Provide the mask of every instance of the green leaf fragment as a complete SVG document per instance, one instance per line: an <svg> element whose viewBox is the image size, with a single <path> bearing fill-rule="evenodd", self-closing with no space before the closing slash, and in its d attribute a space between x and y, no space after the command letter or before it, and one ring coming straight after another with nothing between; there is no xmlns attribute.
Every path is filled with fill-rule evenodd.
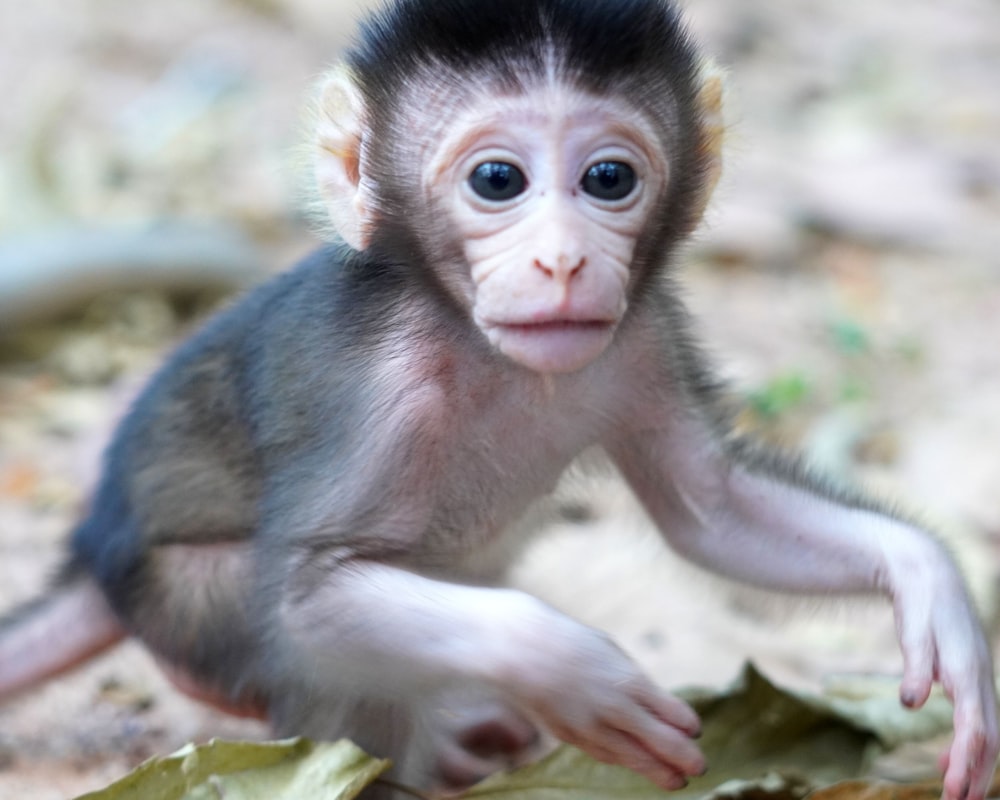
<svg viewBox="0 0 1000 800"><path fill-rule="evenodd" d="M838 319L830 324L830 334L837 349L844 355L853 356L868 353L871 349L871 340L869 335L862 325L853 320L847 319Z"/></svg>
<svg viewBox="0 0 1000 800"><path fill-rule="evenodd" d="M810 387L807 378L799 372L790 372L774 377L758 390L750 392L748 396L749 405L760 417L772 419L802 404L808 397L810 393Z"/></svg>
<svg viewBox="0 0 1000 800"><path fill-rule="evenodd" d="M123 778L105 789L81 796L78 800L265 800L351 800L388 768L389 761L372 758L350 742L343 740L333 743L314 743L303 738L264 743L212 741L203 745L188 745L170 756L151 759Z"/></svg>
<svg viewBox="0 0 1000 800"><path fill-rule="evenodd" d="M630 770L597 762L574 748L564 745L539 762L511 772L494 775L460 795L466 800L776 800L802 800L810 790L861 775L873 757L887 747L939 734L950 726L951 708L945 696L936 692L919 713L901 709L895 681L851 682L830 698L801 695L778 689L749 664L733 687L723 692L698 690L682 693L702 717L703 731L699 742L710 765L707 775L691 780L683 791L666 792ZM388 768L390 762L370 757L350 742L320 743L294 739L269 743L212 742L199 746L190 745L167 757L150 760L107 789L85 795L77 800L351 800Z"/></svg>

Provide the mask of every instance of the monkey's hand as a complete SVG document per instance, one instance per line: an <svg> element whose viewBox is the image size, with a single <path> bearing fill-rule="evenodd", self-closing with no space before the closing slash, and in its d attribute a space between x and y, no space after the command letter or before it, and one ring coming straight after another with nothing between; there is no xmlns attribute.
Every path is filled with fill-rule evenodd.
<svg viewBox="0 0 1000 800"><path fill-rule="evenodd" d="M602 762L624 766L639 773L668 791L684 787L688 777L704 774L706 760L692 740L700 731L700 722L694 711L683 701L658 689L606 635L564 616L530 598L537 605L509 622L509 642L514 643L494 664L494 678L526 712L538 718L554 735Z"/></svg>
<svg viewBox="0 0 1000 800"><path fill-rule="evenodd" d="M938 680L954 705L954 738L945 760L943 800L983 800L988 790L1000 748L997 718L997 701L989 649L960 579L950 570L933 569L925 581L917 573L897 581L893 594L898 633L904 658L904 674L900 691L901 702L907 707L919 708L926 702L934 681Z"/></svg>

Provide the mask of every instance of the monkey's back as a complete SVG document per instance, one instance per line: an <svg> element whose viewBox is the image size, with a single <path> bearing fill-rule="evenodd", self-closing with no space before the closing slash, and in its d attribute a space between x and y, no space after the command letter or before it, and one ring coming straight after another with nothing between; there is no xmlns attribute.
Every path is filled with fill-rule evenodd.
<svg viewBox="0 0 1000 800"><path fill-rule="evenodd" d="M322 351L329 372L336 374L341 339L350 337L350 314L329 314L331 309L351 307L353 298L341 251L326 247L219 313L175 351L145 388L117 430L105 456L104 471L88 513L71 536L71 568L94 575L121 620L160 657L235 695L250 681L259 635L252 617L255 535L260 523L263 461L285 441L297 447L310 422L295 416L323 387L306 385L298 378L316 370L316 350ZM276 403L289 421L283 426L270 419Z"/></svg>

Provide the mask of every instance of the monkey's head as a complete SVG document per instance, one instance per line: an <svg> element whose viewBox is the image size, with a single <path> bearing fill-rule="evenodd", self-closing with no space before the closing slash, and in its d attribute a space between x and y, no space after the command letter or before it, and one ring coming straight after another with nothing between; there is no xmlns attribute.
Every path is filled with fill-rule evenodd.
<svg viewBox="0 0 1000 800"><path fill-rule="evenodd" d="M422 270L462 307L493 346L515 362L540 373L572 372L587 365L604 353L629 309L668 259L675 244L696 225L718 174L721 84L696 53L669 1L655 0L397 0L367 21L358 45L325 81L318 105L316 178L335 229L350 246Z"/></svg>

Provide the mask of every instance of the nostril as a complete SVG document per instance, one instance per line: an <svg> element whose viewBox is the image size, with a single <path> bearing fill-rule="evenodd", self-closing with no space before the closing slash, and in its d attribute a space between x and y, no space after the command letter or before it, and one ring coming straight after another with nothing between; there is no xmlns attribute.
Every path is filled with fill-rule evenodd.
<svg viewBox="0 0 1000 800"><path fill-rule="evenodd" d="M587 257L583 256L578 263L574 268L570 270L569 275L570 279L576 277L583 269L586 265L586 258Z"/></svg>
<svg viewBox="0 0 1000 800"><path fill-rule="evenodd" d="M554 270L551 268L543 264L537 257L534 261L535 268L539 270L549 278L554 278Z"/></svg>

